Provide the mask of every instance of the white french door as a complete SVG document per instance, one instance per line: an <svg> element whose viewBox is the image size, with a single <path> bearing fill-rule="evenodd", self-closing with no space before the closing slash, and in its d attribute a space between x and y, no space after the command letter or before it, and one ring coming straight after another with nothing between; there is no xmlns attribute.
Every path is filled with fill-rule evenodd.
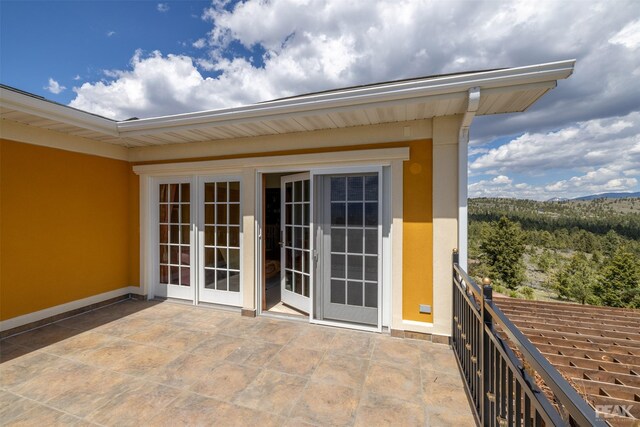
<svg viewBox="0 0 640 427"><path fill-rule="evenodd" d="M156 265L155 296L238 306L242 306L241 260L241 186L239 177L201 177L181 177L157 178L154 199L158 213L156 241L157 248Z"/></svg>
<svg viewBox="0 0 640 427"><path fill-rule="evenodd" d="M193 300L195 295L194 286L195 281L193 241L193 226L195 214L192 208L192 183L190 178L171 178L159 180L156 191L158 219L157 226L157 278L154 296Z"/></svg>
<svg viewBox="0 0 640 427"><path fill-rule="evenodd" d="M310 309L311 265L312 260L310 242L311 187L309 172L281 177L281 184L281 298L282 302L308 314Z"/></svg>
<svg viewBox="0 0 640 427"><path fill-rule="evenodd" d="M199 273L198 280L199 300L205 302L242 306L241 271L241 229L240 180L232 177L202 177L198 179L199 209L198 221L199 237Z"/></svg>

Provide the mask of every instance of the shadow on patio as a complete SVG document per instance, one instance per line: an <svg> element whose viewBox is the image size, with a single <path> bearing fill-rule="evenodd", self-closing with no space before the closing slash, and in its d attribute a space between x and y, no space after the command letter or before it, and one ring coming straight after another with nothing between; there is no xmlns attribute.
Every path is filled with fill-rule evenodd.
<svg viewBox="0 0 640 427"><path fill-rule="evenodd" d="M268 318L244 318L233 312L166 302L128 300L2 340L0 344L0 419L4 425L87 425L360 425L364 426L385 425L475 425L453 353L449 347L422 341L392 338L385 335L318 326L301 322Z"/></svg>

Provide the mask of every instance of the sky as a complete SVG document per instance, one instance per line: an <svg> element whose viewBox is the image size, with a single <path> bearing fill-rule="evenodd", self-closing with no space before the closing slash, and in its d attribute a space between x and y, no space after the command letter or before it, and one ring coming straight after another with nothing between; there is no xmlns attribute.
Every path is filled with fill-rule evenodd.
<svg viewBox="0 0 640 427"><path fill-rule="evenodd" d="M543 200L609 192L640 191L640 1L607 0L523 1L390 0L152 1L56 1L0 0L0 82L70 106L116 119L139 118L236 106L287 96L354 85L444 73L519 66L576 58L576 71L524 113L477 117L472 125L469 158L469 196L474 197L513 197Z"/></svg>

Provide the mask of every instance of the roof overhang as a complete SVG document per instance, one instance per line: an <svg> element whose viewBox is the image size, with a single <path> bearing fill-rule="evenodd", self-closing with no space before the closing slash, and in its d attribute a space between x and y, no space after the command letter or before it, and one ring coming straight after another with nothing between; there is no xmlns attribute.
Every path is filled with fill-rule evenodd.
<svg viewBox="0 0 640 427"><path fill-rule="evenodd" d="M51 102L17 91L0 87L0 118L127 147L167 144L268 135L426 119L441 116L462 114L466 111L469 88L479 88L481 95L476 115L498 114L524 111L548 91L554 88L558 80L568 78L573 72L575 59L530 66L406 80L312 94L232 108L126 121L116 121Z"/></svg>

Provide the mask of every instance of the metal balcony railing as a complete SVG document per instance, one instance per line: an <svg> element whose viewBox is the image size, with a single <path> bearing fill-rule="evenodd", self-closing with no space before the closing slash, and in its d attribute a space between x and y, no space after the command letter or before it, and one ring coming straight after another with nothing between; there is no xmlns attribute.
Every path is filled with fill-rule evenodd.
<svg viewBox="0 0 640 427"><path fill-rule="evenodd" d="M479 425L486 426L603 426L608 425L603 418L598 418L595 411L589 405L492 301L492 288L488 282L479 287L458 264L458 252L453 253L453 302L452 345ZM553 395L553 404L537 385L534 376L536 372Z"/></svg>

